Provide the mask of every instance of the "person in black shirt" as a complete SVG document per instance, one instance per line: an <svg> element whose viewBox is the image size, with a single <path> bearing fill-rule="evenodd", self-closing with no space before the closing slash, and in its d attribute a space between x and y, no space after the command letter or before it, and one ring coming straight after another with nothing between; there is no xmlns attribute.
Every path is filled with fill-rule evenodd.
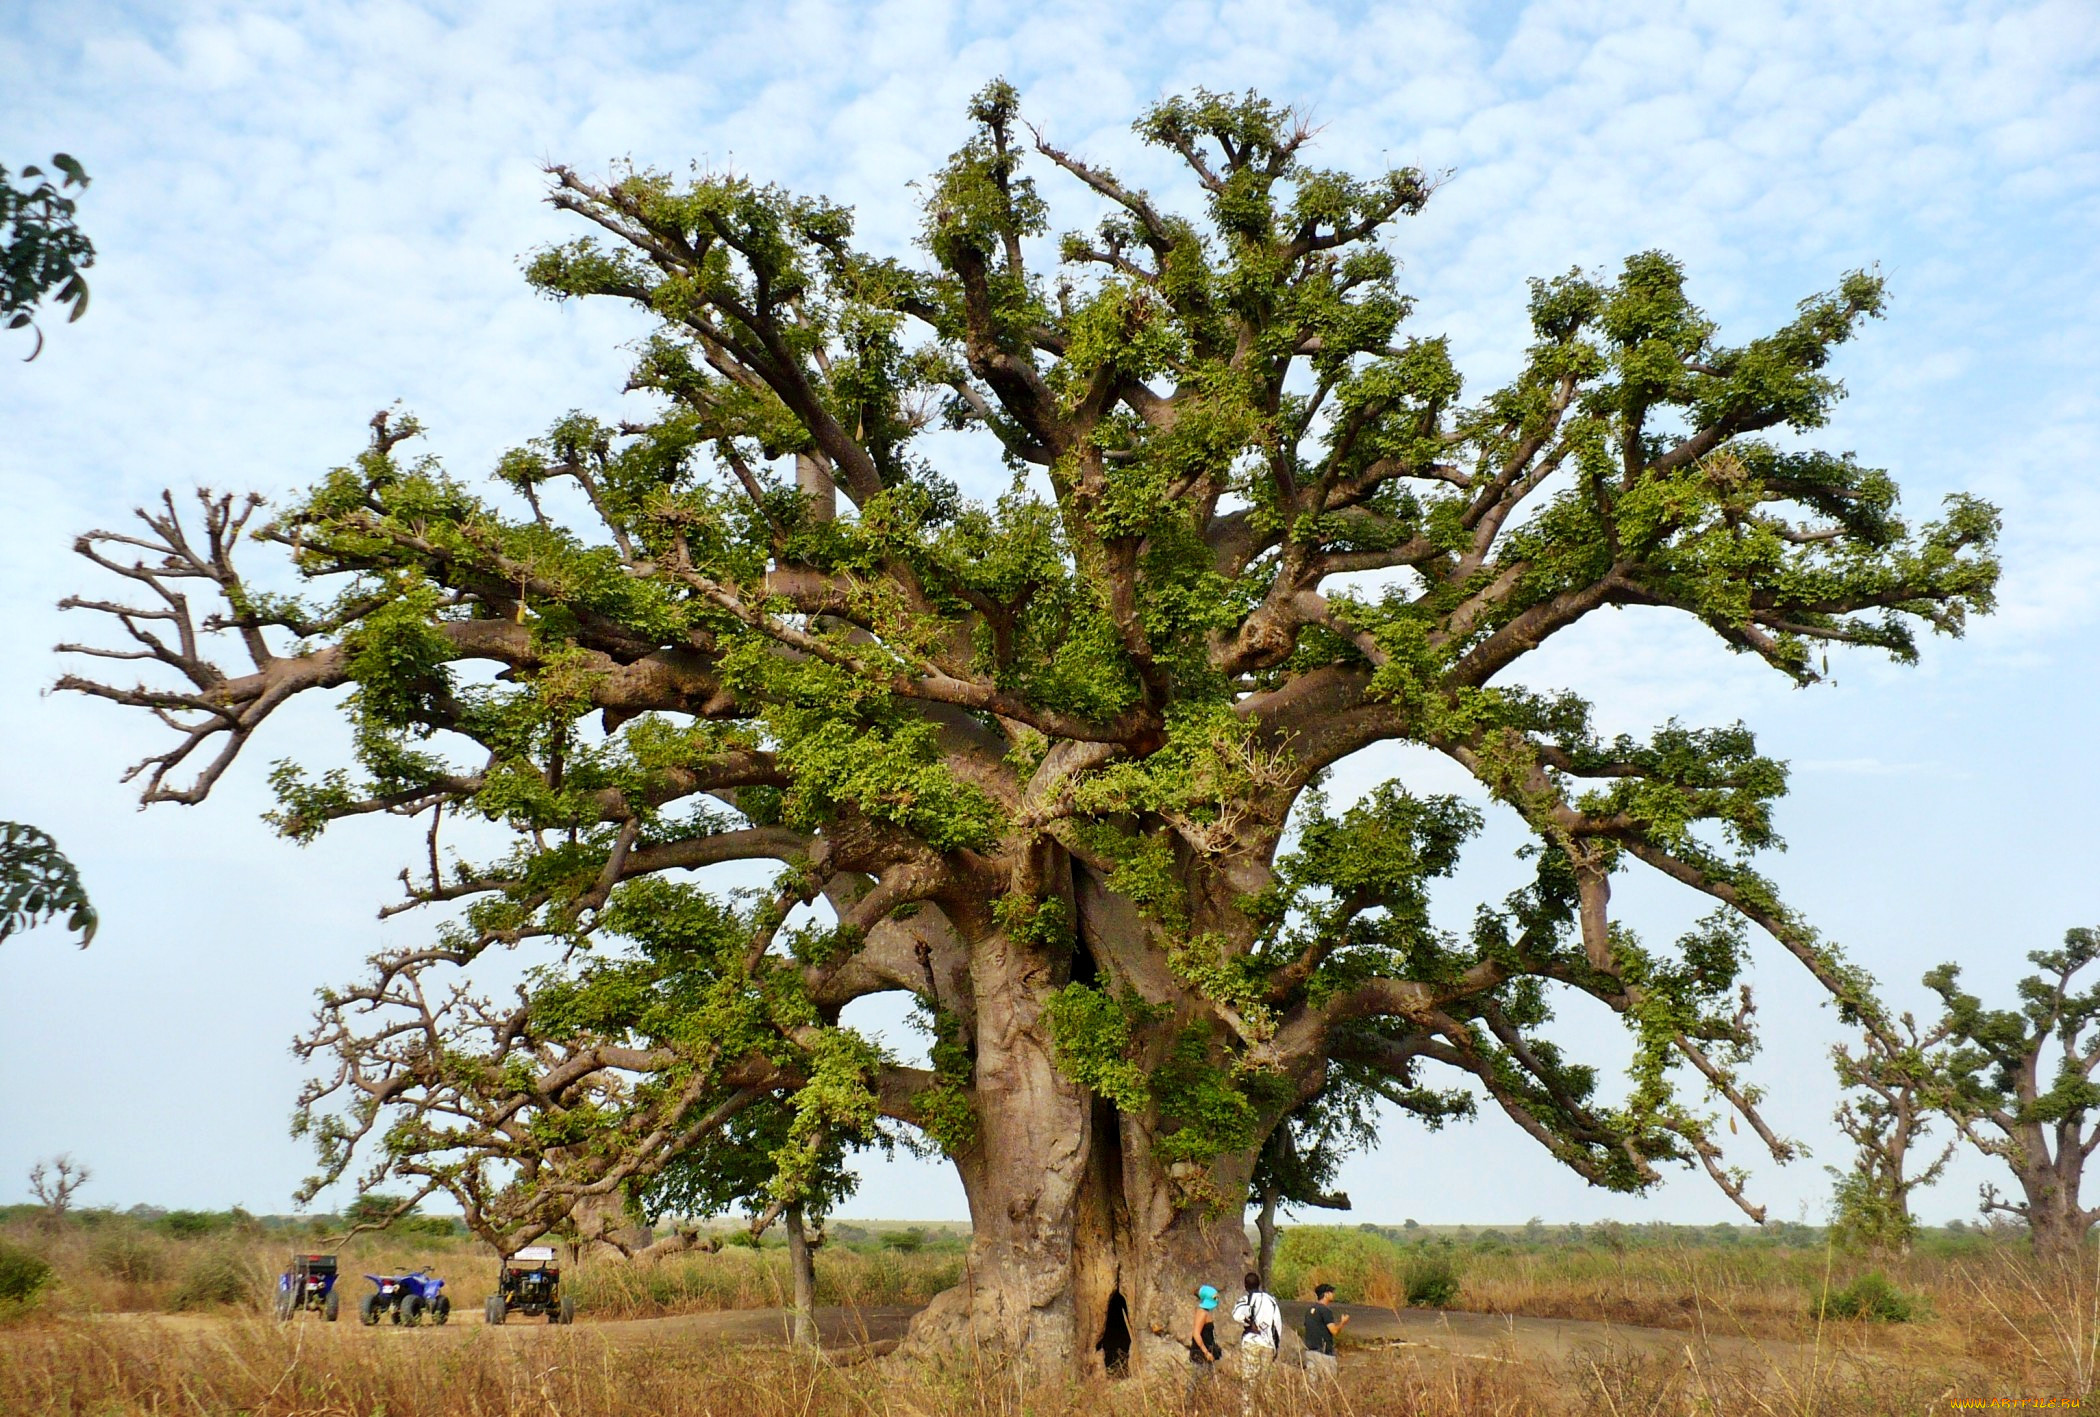
<svg viewBox="0 0 2100 1417"><path fill-rule="evenodd" d="M1305 1371L1309 1382L1335 1382L1338 1378L1338 1360L1336 1356L1336 1337L1349 1320L1347 1315L1337 1315L1331 1305L1335 1290L1334 1285L1323 1283L1315 1287L1314 1300L1304 1319L1303 1336L1306 1350Z"/></svg>

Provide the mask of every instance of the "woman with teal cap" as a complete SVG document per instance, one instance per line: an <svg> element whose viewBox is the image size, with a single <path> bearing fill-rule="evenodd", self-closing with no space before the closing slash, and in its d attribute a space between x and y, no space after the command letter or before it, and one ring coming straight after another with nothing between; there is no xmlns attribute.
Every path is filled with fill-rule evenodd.
<svg viewBox="0 0 2100 1417"><path fill-rule="evenodd" d="M1196 1301L1189 1340L1191 1365L1189 1383L1191 1390L1198 1382L1212 1377L1224 1353L1215 1335L1215 1314L1219 1301L1218 1291L1210 1284L1202 1284L1193 1291Z"/></svg>

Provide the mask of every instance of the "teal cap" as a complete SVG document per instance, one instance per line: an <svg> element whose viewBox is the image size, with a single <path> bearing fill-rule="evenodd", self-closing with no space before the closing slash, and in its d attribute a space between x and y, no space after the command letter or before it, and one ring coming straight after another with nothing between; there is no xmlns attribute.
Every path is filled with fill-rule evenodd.
<svg viewBox="0 0 2100 1417"><path fill-rule="evenodd" d="M1207 1310L1214 1310L1218 1303L1218 1292L1213 1286L1206 1284L1198 1287L1196 1293L1200 1308Z"/></svg>

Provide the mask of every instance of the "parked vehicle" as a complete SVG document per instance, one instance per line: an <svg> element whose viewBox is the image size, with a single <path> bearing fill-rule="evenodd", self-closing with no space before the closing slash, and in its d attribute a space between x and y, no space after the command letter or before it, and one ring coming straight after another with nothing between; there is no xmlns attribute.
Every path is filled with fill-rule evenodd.
<svg viewBox="0 0 2100 1417"><path fill-rule="evenodd" d="M338 1319L339 1300L335 1290L338 1268L337 1258L331 1255L311 1254L294 1254L280 1277L273 1309L279 1321L287 1321L299 1312L320 1312L329 1323Z"/></svg>
<svg viewBox="0 0 2100 1417"><path fill-rule="evenodd" d="M553 1248L548 1246L527 1246L500 1262L497 1290L487 1298L484 1317L491 1324L502 1325L513 1312L533 1316L544 1314L550 1323L573 1324L575 1311L573 1299L561 1293L559 1266Z"/></svg>
<svg viewBox="0 0 2100 1417"><path fill-rule="evenodd" d="M428 1315L432 1323L441 1325L447 1322L451 1308L450 1298L441 1292L446 1281L435 1277L426 1268L395 1276L364 1275L375 1285L375 1291L364 1296L360 1302L360 1317L367 1326L376 1325L383 1314L396 1324L417 1325Z"/></svg>

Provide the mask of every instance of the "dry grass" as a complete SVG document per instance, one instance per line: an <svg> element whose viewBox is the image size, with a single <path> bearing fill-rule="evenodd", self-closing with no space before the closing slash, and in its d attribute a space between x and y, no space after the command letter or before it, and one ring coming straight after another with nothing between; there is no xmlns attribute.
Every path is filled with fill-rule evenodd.
<svg viewBox="0 0 2100 1417"><path fill-rule="evenodd" d="M1662 1230L1632 1243L1550 1241L1534 1245L1496 1244L1484 1250L1440 1240L1404 1242L1371 1232L1303 1227L1286 1234L1274 1286L1283 1294L1303 1294L1318 1281L1338 1283L1345 1298L1391 1307L1401 1306L1408 1259L1424 1250L1445 1254L1461 1271L1457 1310L1676 1329L1711 1338L1868 1348L1888 1356L2016 1376L2031 1391L2084 1395L2100 1385L2100 1257L2090 1253L2082 1266L2049 1266L2032 1259L2023 1241L1977 1237L1925 1246L1908 1258L1874 1260L1831 1252L1818 1243L1688 1243ZM1840 1290L1868 1272L1881 1272L1918 1305L1909 1323L1816 1322L1814 1301L1825 1285Z"/></svg>
<svg viewBox="0 0 2100 1417"><path fill-rule="evenodd" d="M50 1262L57 1278L39 1307L51 1315L171 1313L230 1308L262 1313L288 1256L311 1243L296 1234L248 1228L192 1239L176 1239L121 1216L51 1235L26 1221L0 1227L0 1236ZM585 1313L602 1318L641 1318L783 1305L791 1287L785 1254L777 1247L755 1250L733 1245L713 1254L695 1252L635 1263L612 1257L587 1257L567 1270L568 1287ZM909 1253L874 1247L827 1246L818 1253L818 1303L869 1306L922 1303L958 1280L962 1264L960 1242L948 1242ZM477 1312L494 1281L496 1260L486 1247L472 1241L367 1234L340 1248L343 1312L353 1315L368 1273L399 1273L426 1265L445 1278L456 1309Z"/></svg>
<svg viewBox="0 0 2100 1417"><path fill-rule="evenodd" d="M901 1417L1173 1417L1238 1412L1241 1393L1228 1379L1190 1400L1176 1371L1152 1383L1049 1384L989 1363L838 1365L782 1349L616 1344L587 1328L415 1335L243 1319L212 1322L117 1319L45 1322L0 1334L0 1391L19 1417L225 1417L395 1417L440 1412L452 1417ZM1606 1353L1551 1364L1407 1351L1349 1355L1339 1396L1315 1399L1291 1372L1279 1372L1256 1404L1265 1417L1407 1413L1417 1417L1561 1417L1574 1414L1821 1414L1825 1417L1895 1417L1946 1409L1947 1377L1922 1370L1776 1364L1731 1367Z"/></svg>
<svg viewBox="0 0 2100 1417"><path fill-rule="evenodd" d="M786 1256L777 1250L755 1251L738 1248L711 1255L684 1255L651 1262L586 1261L577 1271L573 1289L581 1309L606 1318L642 1318L685 1313L786 1306L793 1287ZM817 1254L817 1304L864 1307L920 1304L959 1281L963 1265L960 1251L910 1254L828 1247Z"/></svg>
<svg viewBox="0 0 2100 1417"><path fill-rule="evenodd" d="M778 1349L667 1341L630 1328L594 1331L591 1321L779 1305L787 1282L780 1253L734 1248L644 1264L589 1260L571 1272L586 1321L575 1327L409 1333L307 1323L281 1327L259 1317L262 1296L297 1236L236 1232L180 1241L124 1221L48 1235L17 1224L5 1232L52 1262L59 1280L37 1309L0 1326L0 1409L10 1417L232 1417L405 1417L421 1413L587 1417L935 1416L1127 1417L1239 1410L1239 1390L1227 1384L1186 1406L1176 1371L1159 1382L1048 1387L988 1362L840 1366ZM1857 1417L1949 1411L1949 1397L2089 1397L2100 1384L2100 1279L2092 1264L2054 1269L2031 1261L2022 1246L1978 1239L1932 1249L1887 1267L1890 1280L1923 1303L1912 1324L1815 1323L1809 1297L1826 1280L1844 1284L1865 1266L1809 1244L1674 1242L1659 1231L1637 1243L1430 1245L1459 1267L1461 1309L1663 1326L1684 1332L1681 1349L1601 1346L1574 1359L1536 1359L1515 1349L1459 1357L1415 1346L1349 1352L1340 1399L1318 1404L1287 1379L1258 1404L1264 1414L1443 1414ZM1425 1247L1359 1231L1304 1227L1288 1232L1275 1287L1288 1295L1332 1279L1351 1301L1399 1306ZM818 1254L820 1302L867 1306L916 1303L954 1280L960 1259L952 1244L907 1253L835 1243ZM366 1236L344 1251L346 1298L362 1291L360 1275L429 1263L450 1279L457 1306L477 1310L495 1264L477 1245L422 1237ZM169 1318L210 1269L249 1275L253 1300Z"/></svg>

